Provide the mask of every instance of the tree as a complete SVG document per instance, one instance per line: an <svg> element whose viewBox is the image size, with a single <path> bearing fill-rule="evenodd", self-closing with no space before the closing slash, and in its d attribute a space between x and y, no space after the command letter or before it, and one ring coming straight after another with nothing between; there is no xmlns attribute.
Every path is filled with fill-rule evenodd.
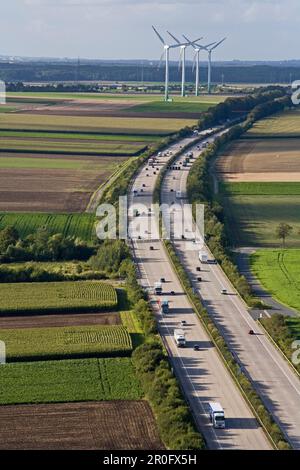
<svg viewBox="0 0 300 470"><path fill-rule="evenodd" d="M17 231L14 227L9 226L0 231L0 254L4 254L10 245L15 245L19 238L19 235Z"/></svg>
<svg viewBox="0 0 300 470"><path fill-rule="evenodd" d="M277 226L276 231L276 237L282 240L282 245L284 248L286 239L292 232L293 230L293 227L286 223L281 223Z"/></svg>

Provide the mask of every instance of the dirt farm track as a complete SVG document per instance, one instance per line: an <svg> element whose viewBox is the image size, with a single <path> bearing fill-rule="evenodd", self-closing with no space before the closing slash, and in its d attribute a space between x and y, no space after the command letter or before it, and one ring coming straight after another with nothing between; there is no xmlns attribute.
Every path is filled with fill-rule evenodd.
<svg viewBox="0 0 300 470"><path fill-rule="evenodd" d="M0 438L0 449L13 450L26 450L30 449L51 450L130 450L158 450L164 448L157 434L155 421L149 405L144 401L108 401L106 402L68 403L42 405L0 406L0 419L1 423Z"/></svg>

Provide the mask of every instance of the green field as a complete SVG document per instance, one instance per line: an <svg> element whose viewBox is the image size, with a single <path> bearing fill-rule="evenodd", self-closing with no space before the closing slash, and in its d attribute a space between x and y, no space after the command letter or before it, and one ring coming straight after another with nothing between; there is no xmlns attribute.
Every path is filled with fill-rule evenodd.
<svg viewBox="0 0 300 470"><path fill-rule="evenodd" d="M222 202L226 218L227 226L230 231L230 238L233 246L246 246L277 247L282 243L276 236L276 229L280 222L288 223L293 226L293 231L287 240L288 246L295 247L300 247L300 236L298 233L300 230L300 198L299 183L231 183L220 187L226 189L226 193L221 194ZM259 194L261 189L264 194Z"/></svg>
<svg viewBox="0 0 300 470"><path fill-rule="evenodd" d="M134 117L91 117L71 116L61 116L21 114L4 114L0 116L0 129L6 129L23 130L28 129L33 130L53 130L76 131L82 132L86 131L102 133L111 133L118 134L122 133L129 134L166 135L174 132L186 126L191 126L195 124L197 120L187 119L136 118Z"/></svg>
<svg viewBox="0 0 300 470"><path fill-rule="evenodd" d="M111 155L134 156L141 152L147 146L138 143L132 144L128 142L124 143L116 142L108 142L92 143L87 141L83 142L75 142L67 140L63 142L55 141L49 139L44 141L36 139L35 140L17 139L13 138L9 139L1 138L0 145L0 151L4 152L7 150L22 152L21 151L40 153L49 152L56 154L67 154L74 155L78 154L87 155L91 154L106 155Z"/></svg>
<svg viewBox="0 0 300 470"><path fill-rule="evenodd" d="M188 114L190 113L202 115L200 114L205 111L210 107L213 106L213 103L207 103L188 101L176 101L170 102L158 101L154 101L144 104L142 104L131 107L126 110L127 112L154 113L160 113L158 112L167 113L184 113Z"/></svg>
<svg viewBox="0 0 300 470"><path fill-rule="evenodd" d="M138 142L145 143L160 140L160 136L152 135L135 135L115 134L81 133L56 132L18 131L11 131L9 130L5 131L1 130L0 133L0 137L20 138L41 139L58 139L67 141L70 140L80 140L107 141L116 142L114 141L130 142Z"/></svg>
<svg viewBox="0 0 300 470"><path fill-rule="evenodd" d="M28 283L6 284L0 284L0 314L42 313L53 312L97 311L117 308L118 303L116 290L110 285L96 281L79 281L75 282Z"/></svg>
<svg viewBox="0 0 300 470"><path fill-rule="evenodd" d="M270 138L278 137L300 137L300 112L299 107L292 110L286 111L259 121L250 129L246 135L246 137L272 137Z"/></svg>
<svg viewBox="0 0 300 470"><path fill-rule="evenodd" d="M97 326L64 327L48 328L0 329L0 339L5 342L6 348L6 356L7 362L30 361L34 360L65 359L91 357L105 357L129 355L132 350L132 344L130 335L125 326Z"/></svg>
<svg viewBox="0 0 300 470"><path fill-rule="evenodd" d="M250 260L252 271L267 291L275 298L281 302L299 311L300 312L300 249L289 249L285 250L281 249L276 250L259 250L252 254Z"/></svg>
<svg viewBox="0 0 300 470"><path fill-rule="evenodd" d="M270 195L274 196L277 195L281 196L286 195L300 195L300 182L240 182L230 183L220 182L220 189L223 194L242 195L253 195L257 196Z"/></svg>
<svg viewBox="0 0 300 470"><path fill-rule="evenodd" d="M72 402L106 400L138 399L142 397L141 387L135 374L130 358L108 358L102 359L69 360L6 364L0 367L0 404L42 403L61 402Z"/></svg>
<svg viewBox="0 0 300 470"><path fill-rule="evenodd" d="M95 237L95 218L93 214L59 214L37 213L0 213L0 230L8 226L12 226L16 228L21 237L25 237L30 234L36 232L38 228L43 227L47 228L52 233L62 233L66 236L74 236L83 240L89 242Z"/></svg>

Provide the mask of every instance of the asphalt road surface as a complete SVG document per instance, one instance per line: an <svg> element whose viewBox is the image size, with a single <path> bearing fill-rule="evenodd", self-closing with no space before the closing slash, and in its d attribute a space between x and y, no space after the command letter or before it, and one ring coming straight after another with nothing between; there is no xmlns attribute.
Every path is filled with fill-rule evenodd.
<svg viewBox="0 0 300 470"><path fill-rule="evenodd" d="M150 292L150 298L156 312L159 330L170 357L173 367L191 407L198 427L204 436L210 449L253 449L268 450L272 447L223 363L200 322L182 288L165 251L163 243L159 240L145 240L143 235L141 240L137 239L132 240L132 245L141 283ZM131 225L131 233L133 233L133 224L140 224L144 230L150 231L149 226L156 223L153 208L149 214L152 202L155 182L160 170L170 157L165 155L158 157L158 162L153 168L148 164L144 165L136 177L129 196L129 221ZM208 404L211 400L220 402L225 411L226 419L226 429L214 429L208 419ZM173 337L174 329L179 327L185 330L187 343L185 348L177 348ZM170 313L163 315L159 314L158 299L168 299L170 303ZM153 290L154 284L162 278L166 281L163 284L163 295L159 297L155 296ZM132 204L144 204L138 210L140 215L136 217L136 209L132 209ZM178 143L167 150L174 152L179 151L180 147ZM179 144L184 147L192 139L184 139ZM193 346L199 345L200 351L194 351ZM186 322L185 326L181 326L182 319Z"/></svg>
<svg viewBox="0 0 300 470"><path fill-rule="evenodd" d="M213 317L228 345L242 368L248 376L270 412L285 434L288 440L294 449L300 449L300 379L289 366L280 353L273 345L260 328L258 323L254 321L248 311L247 307L218 265L213 263L213 257L206 246L203 251L208 254L209 264L199 262L198 251L188 250L185 241L175 240L174 245L182 264L188 273L195 289L200 296L209 313ZM176 200L176 191L180 190L184 199L175 202L182 204L187 203L186 194L186 184L190 167L179 171L169 170L162 184L162 202L169 204ZM194 149L194 156L200 155L201 151ZM227 294L221 294L222 289L226 289ZM249 335L250 330L254 331L255 335ZM200 266L201 272L196 271ZM197 280L201 276L201 281Z"/></svg>

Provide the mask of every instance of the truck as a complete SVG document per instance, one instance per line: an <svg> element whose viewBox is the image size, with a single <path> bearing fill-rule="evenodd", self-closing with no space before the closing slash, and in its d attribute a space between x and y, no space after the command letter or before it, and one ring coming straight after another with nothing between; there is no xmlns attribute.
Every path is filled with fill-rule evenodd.
<svg viewBox="0 0 300 470"><path fill-rule="evenodd" d="M165 300L159 301L159 306L160 312L161 314L165 314L169 313L169 302L166 298Z"/></svg>
<svg viewBox="0 0 300 470"><path fill-rule="evenodd" d="M154 291L156 295L158 295L162 294L162 283L160 282L156 282L154 285Z"/></svg>
<svg viewBox="0 0 300 470"><path fill-rule="evenodd" d="M209 402L209 414L210 420L214 428L220 428L224 429L225 427L225 414L223 409L220 403L214 402Z"/></svg>
<svg viewBox="0 0 300 470"><path fill-rule="evenodd" d="M199 259L201 263L206 263L208 262L208 258L207 254L203 252L199 252Z"/></svg>
<svg viewBox="0 0 300 470"><path fill-rule="evenodd" d="M174 336L175 342L178 347L184 347L186 344L185 334L183 330L181 329L178 329L174 330Z"/></svg>

